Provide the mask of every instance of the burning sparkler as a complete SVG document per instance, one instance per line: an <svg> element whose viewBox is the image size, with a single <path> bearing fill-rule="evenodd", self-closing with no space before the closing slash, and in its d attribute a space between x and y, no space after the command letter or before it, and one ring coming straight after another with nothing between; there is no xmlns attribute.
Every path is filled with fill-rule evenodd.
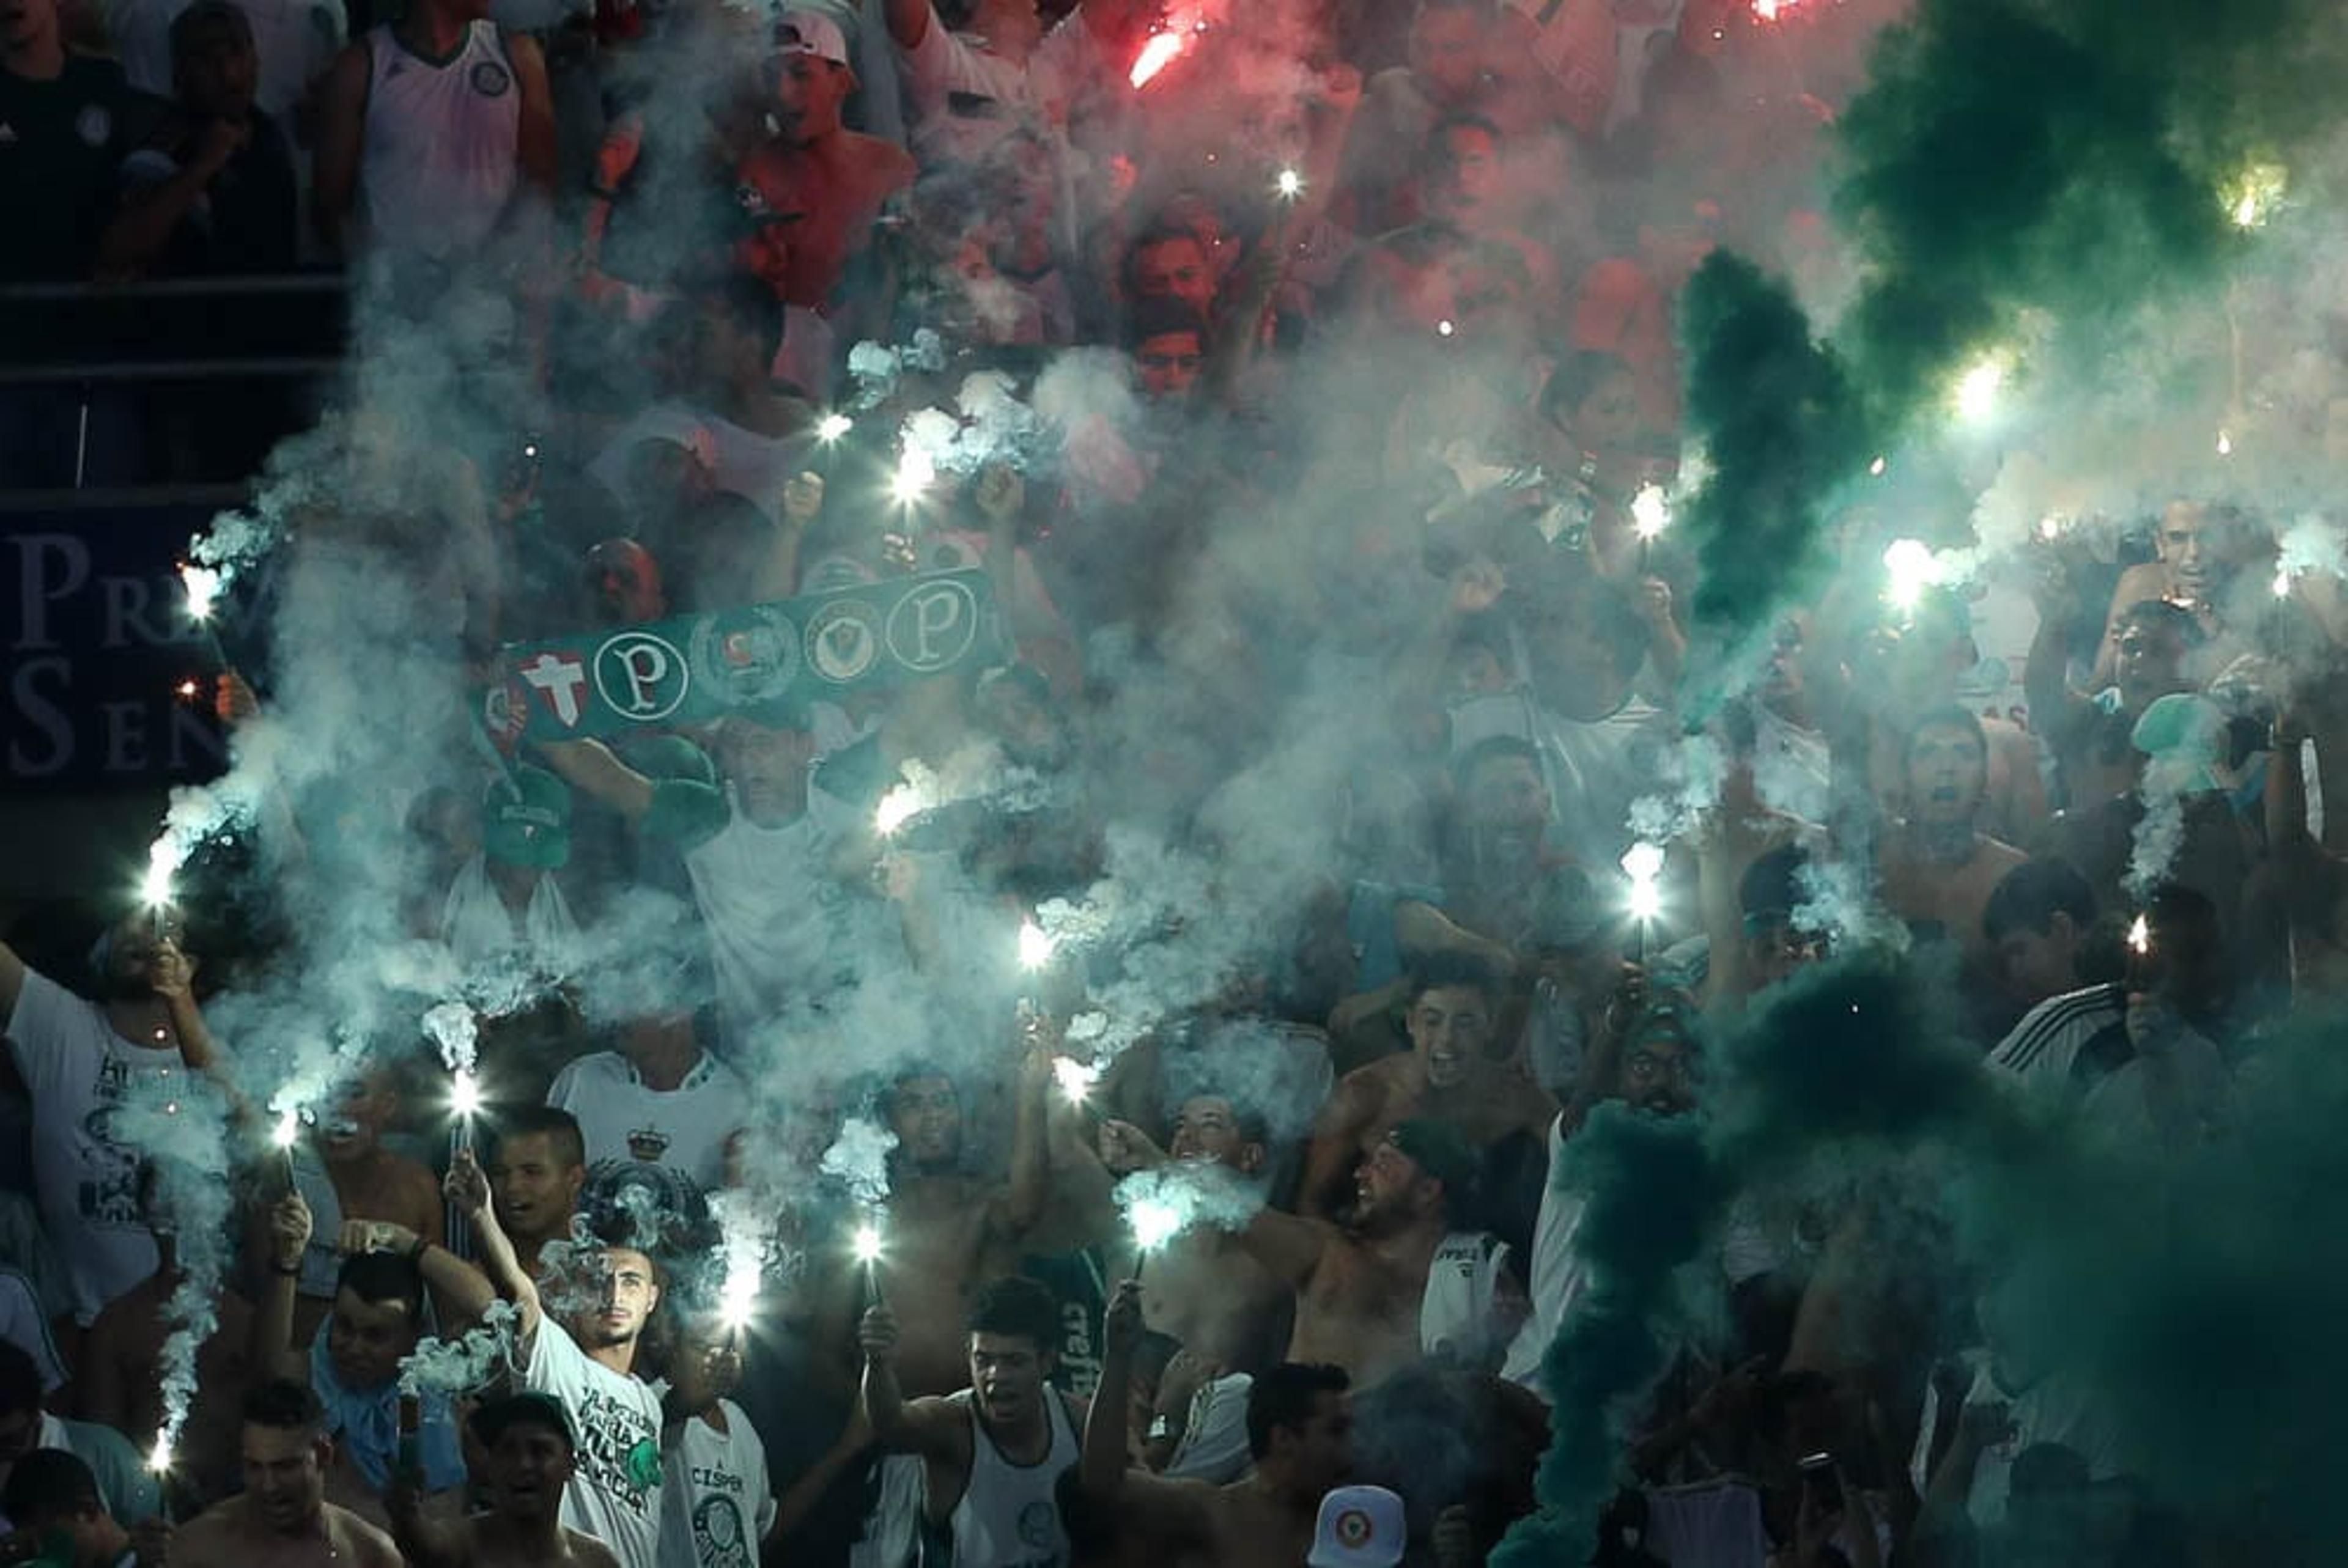
<svg viewBox="0 0 2348 1568"><path fill-rule="evenodd" d="M891 487L891 498L900 506L911 506L921 499L936 479L935 463L928 451L917 444L907 442L901 449Z"/></svg>
<svg viewBox="0 0 2348 1568"><path fill-rule="evenodd" d="M853 421L847 415L835 412L824 415L817 424L815 432L818 441L828 445L835 443L849 434L853 426Z"/></svg>
<svg viewBox="0 0 2348 1568"><path fill-rule="evenodd" d="M283 1111L272 1132L271 1140L279 1155L282 1174L286 1189L290 1193L294 1190L294 1152L300 1134L300 1117L297 1110L289 1107Z"/></svg>
<svg viewBox="0 0 2348 1568"><path fill-rule="evenodd" d="M1911 614L1921 601L1926 589L1940 579L1940 567L1930 548L1916 538L1898 538L1886 548L1882 559L1889 578L1885 599L1904 615Z"/></svg>
<svg viewBox="0 0 2348 1568"><path fill-rule="evenodd" d="M1052 1065L1053 1075L1062 1094L1072 1107L1084 1108L1088 1102L1091 1092L1100 1077L1102 1070L1097 1064L1082 1061L1071 1057L1055 1057Z"/></svg>
<svg viewBox="0 0 2348 1568"><path fill-rule="evenodd" d="M186 611L191 620L200 625L209 621L213 612L221 583L220 571L188 562L180 566L179 572L182 583Z"/></svg>
<svg viewBox="0 0 2348 1568"><path fill-rule="evenodd" d="M1643 967L1645 961L1649 925L1662 914L1663 905L1660 880L1666 858L1663 847L1652 842L1643 841L1633 844L1622 858L1621 865L1630 882L1628 909L1635 924L1636 959Z"/></svg>
<svg viewBox="0 0 2348 1568"><path fill-rule="evenodd" d="M1188 1218L1178 1204L1162 1196L1137 1198L1129 1207L1128 1221L1136 1249L1136 1265L1133 1277L1138 1282L1148 1255L1165 1245L1184 1227Z"/></svg>
<svg viewBox="0 0 2348 1568"><path fill-rule="evenodd" d="M1304 180L1300 171L1293 168L1282 168L1278 173L1275 181L1275 193L1283 200L1293 200L1301 196L1304 188Z"/></svg>
<svg viewBox="0 0 2348 1568"><path fill-rule="evenodd" d="M1017 934L1018 962L1023 969L1032 972L1042 968L1052 960L1056 943L1033 918L1024 919Z"/></svg>

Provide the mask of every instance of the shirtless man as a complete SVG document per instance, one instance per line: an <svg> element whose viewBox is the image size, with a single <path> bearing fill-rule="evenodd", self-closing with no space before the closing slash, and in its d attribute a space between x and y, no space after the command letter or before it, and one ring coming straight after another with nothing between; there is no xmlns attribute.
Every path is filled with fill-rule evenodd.
<svg viewBox="0 0 2348 1568"><path fill-rule="evenodd" d="M966 1345L969 1386L949 1397L907 1399L896 1376L897 1323L885 1302L868 1308L860 1329L865 1358L861 1399L874 1438L884 1450L917 1454L924 1460L929 1532L950 1536L955 1568L1068 1568L1073 1552L1059 1512L1055 1482L1078 1460L1084 1405L1048 1386L1061 1332L1058 1308L1048 1291L1033 1280L1011 1276L985 1287L972 1305ZM1104 1419L1119 1429L1118 1451L1122 1455L1125 1405L1119 1400Z"/></svg>
<svg viewBox="0 0 2348 1568"><path fill-rule="evenodd" d="M1264 1207L1239 1235L1245 1249L1295 1293L1295 1318L1287 1359L1343 1366L1359 1387L1368 1387L1420 1361L1430 1269L1454 1228L1454 1212L1475 1177L1473 1152L1457 1132L1433 1120L1414 1120L1395 1127L1360 1162L1351 1217L1346 1226ZM1510 1306L1479 1327L1487 1339L1505 1339ZM1498 1260L1487 1254L1480 1264L1497 1270Z"/></svg>
<svg viewBox="0 0 2348 1568"><path fill-rule="evenodd" d="M2093 677L2099 686L2117 677L2119 635L2129 610L2145 600L2163 600L2192 614L2203 635L2191 669L2204 680L2244 651L2240 640L2229 634L2219 600L2226 595L2234 539L2223 537L2227 526L2237 522L2230 510L2199 501L2178 498L2165 508L2153 531L2157 560L2127 568L2119 577L2106 617L2106 630Z"/></svg>
<svg viewBox="0 0 2348 1568"><path fill-rule="evenodd" d="M844 128L840 108L858 86L838 24L814 12L786 10L777 18L767 69L778 133L749 153L737 169L742 190L758 198L760 226L738 246L737 261L769 284L785 305L810 313L829 313L850 263L866 250L883 206L914 182L913 157L893 143Z"/></svg>
<svg viewBox="0 0 2348 1568"><path fill-rule="evenodd" d="M497 1139L487 1165L498 1221L525 1271L534 1281L542 1274L541 1253L548 1242L569 1239L579 1196L586 1179L584 1141L576 1120L566 1111L552 1106L527 1105L501 1116Z"/></svg>
<svg viewBox="0 0 2348 1568"><path fill-rule="evenodd" d="M314 1244L303 1255L294 1319L294 1344L307 1347L331 1306L340 1260L332 1245L349 1221L387 1222L438 1243L444 1239L444 1213L436 1179L427 1167L382 1146L382 1131L398 1114L398 1096L388 1071L378 1068L366 1071L315 1128L311 1138L317 1163L297 1158L294 1184L316 1219ZM256 1214L248 1236L251 1274L261 1278L275 1252L269 1214Z"/></svg>
<svg viewBox="0 0 2348 1568"><path fill-rule="evenodd" d="M1257 1372L1275 1362L1284 1338L1287 1285L1268 1272L1231 1235L1212 1227L1193 1227L1176 1235L1149 1257L1141 1306L1152 1322L1179 1341L1194 1358L1221 1373ZM1100 1159L1117 1178L1167 1162L1218 1165L1251 1183L1260 1183L1267 1157L1268 1130L1261 1115L1240 1110L1230 1098L1201 1093L1184 1101L1175 1119L1169 1152L1160 1152L1138 1127L1112 1120L1100 1129Z"/></svg>
<svg viewBox="0 0 2348 1568"><path fill-rule="evenodd" d="M964 1322L973 1288L1013 1271L1018 1240L1031 1230L1042 1208L1042 1170L1029 1153L1039 1146L1049 1059L1034 1053L1023 1072L1012 1181L1007 1187L994 1187L963 1168L964 1112L955 1081L932 1067L915 1067L900 1075L885 1093L885 1120L899 1142L891 1157L892 1184L886 1225L887 1273L899 1348L891 1352L893 1372L909 1396L941 1395L965 1384L968 1359Z"/></svg>
<svg viewBox="0 0 2348 1568"><path fill-rule="evenodd" d="M1916 715L1956 702L1958 681L1980 658L1965 608L1952 594L1928 593L1891 653L1889 683L1869 731L1869 781L1877 797L1890 815L1907 815L1914 803L1905 798L1907 745ZM1981 815L1982 828L2006 843L2025 842L2048 815L2048 803L2031 736L2008 721L1993 719L1982 722L1987 768Z"/></svg>
<svg viewBox="0 0 2348 1568"><path fill-rule="evenodd" d="M412 1568L619 1568L618 1560L602 1542L561 1523L561 1503L574 1471L575 1438L562 1403L545 1393L519 1393L482 1406L474 1412L469 1425L484 1455L489 1510L453 1522L429 1517L412 1485L396 1485L388 1498L396 1541Z"/></svg>
<svg viewBox="0 0 2348 1568"><path fill-rule="evenodd" d="M2025 677L2034 729L2047 741L2065 787L2066 804L2075 811L2135 790L2141 777L2143 756L2131 743L2137 720L2161 696L2194 690L2185 666L2205 635L2191 610L2164 600L2141 600L2116 615L2110 630L2112 684L2093 693L2074 691L2066 680L2067 655L2062 617L2069 598L2068 578L2056 571L2041 586L2039 629L2030 648Z"/></svg>
<svg viewBox="0 0 2348 1568"><path fill-rule="evenodd" d="M1369 1063L1341 1079L1313 1133L1299 1197L1299 1211L1311 1218L1332 1218L1344 1206L1349 1174L1394 1127L1414 1118L1440 1122L1457 1132L1488 1164L1513 1137L1530 1140L1536 1149L1558 1107L1552 1098L1507 1061L1516 1044L1498 1031L1499 989L1488 968L1454 956L1430 955L1412 977L1405 1021L1413 1050Z"/></svg>
<svg viewBox="0 0 2348 1568"><path fill-rule="evenodd" d="M400 1552L388 1536L324 1498L331 1445L322 1429L323 1411L315 1396L304 1385L274 1378L255 1388L244 1398L241 1448L245 1491L206 1512L176 1532L170 1549L175 1568L403 1568Z"/></svg>
<svg viewBox="0 0 2348 1568"><path fill-rule="evenodd" d="M1080 1479L1087 1512L1128 1542L1142 1545L1154 1564L1213 1564L1217 1568L1288 1568L1307 1560L1322 1495L1345 1480L1352 1467L1348 1378L1338 1367L1282 1364L1259 1376L1250 1392L1247 1423L1253 1473L1220 1488L1191 1481L1168 1481L1128 1471L1122 1414L1133 1373L1134 1350L1142 1332L1141 1286L1130 1280L1120 1286L1107 1311L1102 1382L1086 1433Z"/></svg>
<svg viewBox="0 0 2348 1568"><path fill-rule="evenodd" d="M1882 903L1910 926L1930 925L1962 945L1967 964L1985 968L1993 960L1982 917L1992 893L2004 875L2027 858L2022 852L1979 831L1987 783L1988 748L1981 723L1967 710L1952 706L1926 712L1910 730L1904 750L1902 792L1910 807L1906 817L1879 845Z"/></svg>

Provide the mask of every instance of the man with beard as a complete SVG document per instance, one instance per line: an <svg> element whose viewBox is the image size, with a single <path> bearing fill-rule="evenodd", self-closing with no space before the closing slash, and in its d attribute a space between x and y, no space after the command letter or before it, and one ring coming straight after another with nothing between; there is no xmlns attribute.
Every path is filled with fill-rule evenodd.
<svg viewBox="0 0 2348 1568"><path fill-rule="evenodd" d="M1979 831L1989 782L1989 747L1981 722L1963 707L1949 706L1924 713L1910 729L1903 753L1903 790L1908 814L1878 848L1884 906L1921 933L1928 929L1961 943L1967 963L1986 970L1992 959L1982 916L2000 879L2028 858L2022 852Z"/></svg>
<svg viewBox="0 0 2348 1568"><path fill-rule="evenodd" d="M1295 1317L1287 1359L1342 1366L1358 1388L1368 1388L1439 1350L1473 1365L1508 1337L1516 1293L1505 1279L1506 1247L1488 1237L1455 1232L1456 1215L1474 1184L1474 1153L1456 1131L1438 1122L1419 1118L1395 1126L1360 1160L1355 1174L1355 1199L1344 1225L1262 1208L1241 1234L1241 1244L1295 1295Z"/></svg>
<svg viewBox="0 0 2348 1568"><path fill-rule="evenodd" d="M1499 989L1489 969L1471 959L1438 953L1423 960L1410 979L1405 1021L1412 1050L1371 1062L1341 1079L1314 1131L1299 1198L1299 1210L1309 1217L1332 1218L1344 1206L1344 1180L1393 1128L1414 1119L1440 1123L1460 1139L1488 1172L1537 1170L1538 1161L1519 1153L1528 1141L1536 1153L1543 1131L1557 1112L1556 1102L1512 1061L1517 1044L1498 1030Z"/></svg>
<svg viewBox="0 0 2348 1568"><path fill-rule="evenodd" d="M619 1561L602 1542L560 1522L563 1502L575 1478L575 1437L561 1402L544 1394L520 1392L479 1407L469 1420L470 1430L484 1452L488 1509L448 1527L427 1521L412 1489L402 1484L390 1499L396 1540L412 1568L619 1568Z"/></svg>
<svg viewBox="0 0 2348 1568"><path fill-rule="evenodd" d="M1107 1312L1103 1380L1086 1427L1080 1479L1087 1516L1149 1552L1152 1562L1213 1563L1218 1568L1287 1568L1304 1561L1314 1542L1315 1523L1323 1495L1344 1481L1352 1470L1349 1378L1340 1368L1287 1363L1268 1369L1250 1391L1247 1423L1252 1473L1223 1486L1134 1474L1128 1467L1124 1413L1143 1322L1140 1283L1129 1281L1121 1286Z"/></svg>
<svg viewBox="0 0 2348 1568"><path fill-rule="evenodd" d="M254 1388L244 1401L241 1448L245 1491L211 1509L176 1532L170 1545L170 1560L180 1568L249 1568L259 1562L273 1568L403 1568L400 1552L388 1536L324 1498L331 1445L322 1428L323 1411L315 1396L303 1385L277 1378Z"/></svg>
<svg viewBox="0 0 2348 1568"><path fill-rule="evenodd" d="M102 937L90 957L102 999L86 1001L26 965L11 948L0 943L0 1011L14 1065L30 1097L33 1123L32 1155L43 1228L64 1264L78 1324L88 1327L105 1305L155 1273L158 1254L139 1202L139 1158L110 1135L112 1114L140 1081L164 1091L186 1091L191 1075L211 1073L217 1054L192 996L197 960L180 948L179 933L170 918L138 913L123 919Z"/></svg>
<svg viewBox="0 0 2348 1568"><path fill-rule="evenodd" d="M1550 1125L1548 1155L1553 1169L1564 1159L1566 1141L1578 1132L1591 1110L1602 1101L1614 1100L1647 1115L1675 1116L1694 1109L1698 1057L1695 1043L1676 1004L1647 1006L1643 979L1632 975L1620 989L1609 1022L1584 1060L1581 1080L1573 1095ZM1502 1376L1549 1399L1539 1379L1542 1359L1569 1308L1590 1282L1573 1243L1587 1200L1585 1193L1552 1183L1543 1194L1531 1255L1529 1314L1509 1351Z"/></svg>
<svg viewBox="0 0 2348 1568"><path fill-rule="evenodd" d="M866 1358L861 1399L875 1438L884 1450L920 1455L926 1467L925 1534L949 1543L955 1568L1067 1568L1073 1554L1055 1492L1058 1477L1078 1461L1083 1405L1048 1385L1061 1329L1057 1307L1048 1290L1030 1279L1000 1279L979 1294L970 1311L966 1343L970 1386L948 1397L906 1399L896 1377L897 1327L888 1306L877 1302L863 1317L860 1337ZM1125 1406L1119 1402L1107 1418L1122 1424Z"/></svg>
<svg viewBox="0 0 2348 1568"><path fill-rule="evenodd" d="M610 1544L624 1568L657 1568L662 1515L661 1404L658 1396L634 1373L641 1335L662 1294L653 1261L638 1245L613 1244L582 1250L561 1282L560 1320L549 1314L538 1284L523 1269L493 1210L489 1182L469 1151L458 1153L446 1183L449 1200L472 1226L489 1281L518 1309L513 1338L524 1389L557 1398L579 1425L582 1460L562 1488L561 1515L566 1525Z"/></svg>

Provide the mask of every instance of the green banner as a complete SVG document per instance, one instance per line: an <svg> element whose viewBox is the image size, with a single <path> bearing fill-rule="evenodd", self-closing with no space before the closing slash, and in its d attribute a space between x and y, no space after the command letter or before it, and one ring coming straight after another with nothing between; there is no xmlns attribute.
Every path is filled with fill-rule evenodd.
<svg viewBox="0 0 2348 1568"><path fill-rule="evenodd" d="M503 681L484 693L482 717L490 736L508 752L519 742L616 736L650 725L664 728L716 719L730 712L778 702L802 702L998 657L1004 646L987 574L981 569L883 579L827 593L505 647L499 651Z"/></svg>

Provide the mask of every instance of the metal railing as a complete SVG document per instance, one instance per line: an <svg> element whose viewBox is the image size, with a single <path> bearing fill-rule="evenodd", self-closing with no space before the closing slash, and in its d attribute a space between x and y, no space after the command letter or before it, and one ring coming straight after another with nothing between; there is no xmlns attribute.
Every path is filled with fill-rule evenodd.
<svg viewBox="0 0 2348 1568"><path fill-rule="evenodd" d="M57 506L58 497L90 491L93 422L116 448L102 487L114 505L129 494L167 502L238 489L271 441L301 426L306 405L342 365L349 314L345 281L335 272L120 282L0 285L0 435L15 450L0 450L0 507ZM208 432L220 461L202 451Z"/></svg>

